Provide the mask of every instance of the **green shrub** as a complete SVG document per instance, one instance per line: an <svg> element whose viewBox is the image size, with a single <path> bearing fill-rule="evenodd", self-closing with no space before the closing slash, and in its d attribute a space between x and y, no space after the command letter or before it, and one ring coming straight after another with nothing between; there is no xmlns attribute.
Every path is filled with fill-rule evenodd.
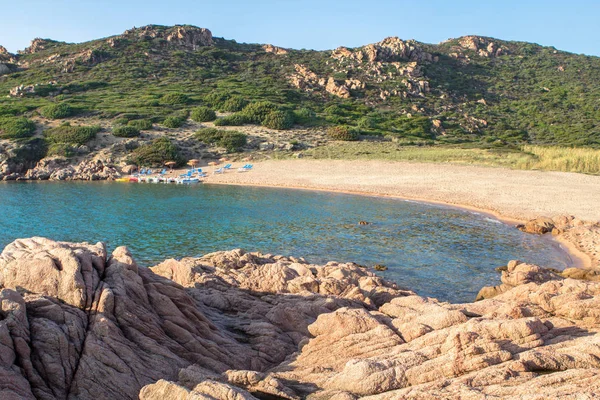
<svg viewBox="0 0 600 400"><path fill-rule="evenodd" d="M274 104L269 102L263 101L258 102L253 102L247 105L241 112L247 117L249 122L257 124L261 124L267 115L273 111L275 111L279 108Z"/></svg>
<svg viewBox="0 0 600 400"><path fill-rule="evenodd" d="M374 119L369 117L363 117L357 120L357 126L362 129L372 129L376 128L377 125Z"/></svg>
<svg viewBox="0 0 600 400"><path fill-rule="evenodd" d="M206 144L214 144L226 148L228 152L238 152L247 142L247 137L245 134L235 131L220 130L213 128L205 128L196 132L195 137L198 140Z"/></svg>
<svg viewBox="0 0 600 400"><path fill-rule="evenodd" d="M182 126L185 122L184 118L173 116L165 118L165 119L162 124L164 126L168 128L178 128Z"/></svg>
<svg viewBox="0 0 600 400"><path fill-rule="evenodd" d="M69 124L63 124L63 125L50 129L44 132L45 136L50 143L63 143L75 145L83 145L95 138L97 133L102 129L98 126L72 126Z"/></svg>
<svg viewBox="0 0 600 400"><path fill-rule="evenodd" d="M246 145L247 141L247 136L241 132L233 131L225 131L219 141L218 144L222 147L226 148L228 152L236 152L240 151L242 147Z"/></svg>
<svg viewBox="0 0 600 400"><path fill-rule="evenodd" d="M204 122L213 121L216 119L216 115L215 111L207 107L201 106L200 107L194 108L191 112L191 118L193 121L200 122Z"/></svg>
<svg viewBox="0 0 600 400"><path fill-rule="evenodd" d="M296 122L300 124L304 124L312 122L316 119L316 114L313 110L306 108L301 108L301 109L294 111L294 118Z"/></svg>
<svg viewBox="0 0 600 400"><path fill-rule="evenodd" d="M289 112L285 111L272 111L262 120L262 125L268 128L280 130L284 130L288 129L292 127L294 123L294 119L293 115Z"/></svg>
<svg viewBox="0 0 600 400"><path fill-rule="evenodd" d="M181 93L170 93L163 96L162 95L161 102L162 104L171 105L178 105L187 104L190 102L190 98L186 95Z"/></svg>
<svg viewBox="0 0 600 400"><path fill-rule="evenodd" d="M36 163L47 155L48 145L47 141L42 138L34 138L32 139L27 139L26 141L20 142L20 146L14 150L14 156L10 159L17 164L26 164L31 169Z"/></svg>
<svg viewBox="0 0 600 400"><path fill-rule="evenodd" d="M185 161L180 154L178 148L166 137L159 137L149 144L143 145L133 151L130 157L130 162L140 166L147 166L154 167L163 166L166 161L175 161L178 165L182 165Z"/></svg>
<svg viewBox="0 0 600 400"><path fill-rule="evenodd" d="M20 117L22 118L0 118L0 138L9 139L20 139L30 137L35 133L36 126L34 122L26 118Z"/></svg>
<svg viewBox="0 0 600 400"><path fill-rule="evenodd" d="M195 134L195 137L197 140L206 144L213 144L218 142L222 135L224 131L213 128L206 128L198 130Z"/></svg>
<svg viewBox="0 0 600 400"><path fill-rule="evenodd" d="M117 126L113 128L113 135L117 137L128 138L136 137L140 135L140 130L137 128L133 126L128 126L120 125L122 126Z"/></svg>
<svg viewBox="0 0 600 400"><path fill-rule="evenodd" d="M131 120L126 124L130 127L133 127L139 130L151 130L153 126L152 121L144 119L139 119L135 120Z"/></svg>
<svg viewBox="0 0 600 400"><path fill-rule="evenodd" d="M242 113L236 113L231 115L215 120L214 124L217 126L241 126L245 124L250 122L248 117Z"/></svg>
<svg viewBox="0 0 600 400"><path fill-rule="evenodd" d="M46 118L51 119L60 119L69 117L73 115L74 111L71 106L65 103L55 103L42 107L40 110L41 115Z"/></svg>
<svg viewBox="0 0 600 400"><path fill-rule="evenodd" d="M248 101L243 98L240 96L233 96L225 101L220 109L221 110L225 112L236 112L240 111L245 107L248 105Z"/></svg>
<svg viewBox="0 0 600 400"><path fill-rule="evenodd" d="M355 141L359 139L359 134L356 130L352 130L352 129L346 126L335 126L327 128L327 133L330 138L334 140L349 141Z"/></svg>
<svg viewBox="0 0 600 400"><path fill-rule="evenodd" d="M115 125L126 125L128 124L130 120L128 118L124 117L119 117L121 118L118 118L113 121Z"/></svg>
<svg viewBox="0 0 600 400"><path fill-rule="evenodd" d="M212 92L205 96L204 95L203 101L207 104L211 106L216 109L221 109L224 105L224 103L228 100L229 96L223 93L217 92Z"/></svg>
<svg viewBox="0 0 600 400"><path fill-rule="evenodd" d="M52 143L48 148L47 156L60 156L68 158L72 157L76 154L75 150L72 145L64 143Z"/></svg>
<svg viewBox="0 0 600 400"><path fill-rule="evenodd" d="M332 104L324 109L324 111L327 115L334 116L343 116L347 113L346 112L342 107L336 104Z"/></svg>

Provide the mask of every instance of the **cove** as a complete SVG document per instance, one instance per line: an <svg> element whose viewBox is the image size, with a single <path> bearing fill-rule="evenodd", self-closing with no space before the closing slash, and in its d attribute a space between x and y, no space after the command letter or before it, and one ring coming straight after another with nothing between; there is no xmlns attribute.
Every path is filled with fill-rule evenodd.
<svg viewBox="0 0 600 400"><path fill-rule="evenodd" d="M140 265L150 266L169 258L195 257L214 251L242 248L249 251L304 257L309 262L321 264L329 261L354 262L368 266L383 264L389 269L378 274L422 295L453 302L471 302L481 287L499 283L499 275L494 269L514 259L561 269L570 264L570 256L550 238L526 234L483 214L442 206L401 200L316 191L215 185L198 185L194 186L97 182L0 183L0 248L18 238L42 236L61 241L104 241L111 250L120 245L127 245ZM370 225L358 225L359 220L369 221Z"/></svg>

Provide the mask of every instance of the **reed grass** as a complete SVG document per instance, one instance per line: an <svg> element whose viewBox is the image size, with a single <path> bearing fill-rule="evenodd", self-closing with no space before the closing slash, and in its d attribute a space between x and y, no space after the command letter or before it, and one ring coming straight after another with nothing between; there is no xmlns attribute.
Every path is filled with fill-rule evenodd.
<svg viewBox="0 0 600 400"><path fill-rule="evenodd" d="M533 158L525 158L517 163L516 167L520 169L534 169L569 172L576 172L590 174L600 174L600 149L580 148L554 147L535 146L530 145L522 147L522 152L533 155Z"/></svg>
<svg viewBox="0 0 600 400"><path fill-rule="evenodd" d="M600 149L558 147L527 145L517 149L508 149L504 148L492 149L430 146L404 146L388 142L350 142L346 143L332 143L328 145L314 148L305 152L304 157L319 159L380 160L443 163L492 166L517 169L574 172L589 174L600 174Z"/></svg>

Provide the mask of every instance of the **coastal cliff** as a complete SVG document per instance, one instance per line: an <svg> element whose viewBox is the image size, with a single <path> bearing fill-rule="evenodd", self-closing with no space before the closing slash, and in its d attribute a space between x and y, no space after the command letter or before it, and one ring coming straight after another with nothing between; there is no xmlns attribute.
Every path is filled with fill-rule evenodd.
<svg viewBox="0 0 600 400"><path fill-rule="evenodd" d="M451 304L424 297L380 278L359 265L330 262L322 266L309 264L302 259L234 251L213 253L200 258L171 259L151 268L140 267L125 246L108 253L103 244L67 243L35 238L18 240L7 246L0 256L0 399L305 399L480 398L564 398L594 396L600 389L600 281L567 278L551 270L512 261L503 273L503 281L512 285L490 299L465 304Z"/></svg>

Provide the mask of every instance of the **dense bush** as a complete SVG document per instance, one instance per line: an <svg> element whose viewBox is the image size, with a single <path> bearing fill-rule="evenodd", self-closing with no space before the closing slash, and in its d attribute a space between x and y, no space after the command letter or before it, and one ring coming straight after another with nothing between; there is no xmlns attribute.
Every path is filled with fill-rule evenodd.
<svg viewBox="0 0 600 400"><path fill-rule="evenodd" d="M182 165L185 161L181 156L177 147L166 137L159 137L149 144L143 145L133 151L130 157L130 162L140 166L146 166L155 167L164 165L165 162L170 161L175 161L178 165Z"/></svg>
<svg viewBox="0 0 600 400"><path fill-rule="evenodd" d="M241 111L244 107L248 105L248 101L243 98L240 96L233 96L225 101L220 109L221 110L225 112L236 112Z"/></svg>
<svg viewBox="0 0 600 400"><path fill-rule="evenodd" d="M75 145L83 145L95 138L97 133L102 129L98 126L72 126L69 124L65 124L45 131L44 134L48 141L52 143L63 143Z"/></svg>
<svg viewBox="0 0 600 400"><path fill-rule="evenodd" d="M221 109L224 105L224 103L228 100L229 96L223 93L217 92L212 92L207 95L203 97L203 101L207 104L211 106L216 109Z"/></svg>
<svg viewBox="0 0 600 400"><path fill-rule="evenodd" d="M233 131L226 131L220 139L218 143L221 147L225 147L228 152L236 152L240 151L242 147L246 145L247 141L247 136L241 132Z"/></svg>
<svg viewBox="0 0 600 400"><path fill-rule="evenodd" d="M213 128L205 128L196 132L195 137L198 140L206 144L214 144L226 148L228 152L238 152L247 142L247 137L245 134L235 131L220 130Z"/></svg>
<svg viewBox="0 0 600 400"><path fill-rule="evenodd" d="M236 113L216 120L215 123L216 126L241 126L250 122L249 118L245 114L241 113Z"/></svg>
<svg viewBox="0 0 600 400"><path fill-rule="evenodd" d="M277 110L279 108L274 104L269 102L263 101L258 102L254 102L247 105L241 112L247 117L249 122L257 124L261 124L267 115L272 112Z"/></svg>
<svg viewBox="0 0 600 400"><path fill-rule="evenodd" d="M215 111L207 107L201 106L200 107L194 108L191 112L191 119L196 122L204 122L213 121L216 119L216 115Z"/></svg>
<svg viewBox="0 0 600 400"><path fill-rule="evenodd" d="M312 110L308 108L301 108L301 109L294 111L294 118L297 123L301 124L305 124L313 122L316 118L316 113Z"/></svg>
<svg viewBox="0 0 600 400"><path fill-rule="evenodd" d="M327 129L327 133L330 138L334 140L349 141L354 141L358 140L359 136L358 132L346 126L332 126Z"/></svg>
<svg viewBox="0 0 600 400"><path fill-rule="evenodd" d="M0 138L9 139L20 139L24 138L31 137L35 132L36 127L34 122L26 118L20 117L22 118L0 118Z"/></svg>
<svg viewBox="0 0 600 400"><path fill-rule="evenodd" d="M137 128L133 126L128 126L120 125L122 126L117 126L113 128L113 135L117 137L128 138L136 137L140 135L140 130Z"/></svg>
<svg viewBox="0 0 600 400"><path fill-rule="evenodd" d="M36 163L47 155L48 145L47 141L41 138L33 138L20 143L19 147L15 149L14 156L10 159L18 164L25 164L29 168L33 168Z"/></svg>
<svg viewBox="0 0 600 400"><path fill-rule="evenodd" d="M151 130L153 126L152 121L145 119L136 119L138 120L134 120L128 121L127 125L131 127L133 127L139 130Z"/></svg>
<svg viewBox="0 0 600 400"><path fill-rule="evenodd" d="M76 154L75 150L72 145L64 143L52 143L48 148L47 156L60 156L68 158L72 157Z"/></svg>
<svg viewBox="0 0 600 400"><path fill-rule="evenodd" d="M119 117L121 118L118 118L113 121L115 125L126 125L128 124L130 120L128 118L124 117Z"/></svg>
<svg viewBox="0 0 600 400"><path fill-rule="evenodd" d="M363 117L357 120L357 126L362 129L372 129L376 128L377 125L374 119L369 117Z"/></svg>
<svg viewBox="0 0 600 400"><path fill-rule="evenodd" d="M184 125L185 121L186 120L181 117L173 116L172 116L165 118L165 119L162 124L164 126L168 128L178 128Z"/></svg>
<svg viewBox="0 0 600 400"><path fill-rule="evenodd" d="M215 128L205 128L199 130L195 133L195 137L197 140L206 144L213 144L218 142L222 135L225 131L219 130Z"/></svg>
<svg viewBox="0 0 600 400"><path fill-rule="evenodd" d="M170 93L163 96L162 95L161 102L162 104L171 105L178 105L187 104L190 102L190 98L186 95L181 93Z"/></svg>
<svg viewBox="0 0 600 400"><path fill-rule="evenodd" d="M268 128L280 130L288 129L292 127L294 123L294 119L293 115L289 112L285 111L272 111L262 120L262 125Z"/></svg>
<svg viewBox="0 0 600 400"><path fill-rule="evenodd" d="M40 110L41 115L46 118L51 119L60 119L69 117L73 115L74 111L71 106L65 103L55 103L42 107Z"/></svg>

